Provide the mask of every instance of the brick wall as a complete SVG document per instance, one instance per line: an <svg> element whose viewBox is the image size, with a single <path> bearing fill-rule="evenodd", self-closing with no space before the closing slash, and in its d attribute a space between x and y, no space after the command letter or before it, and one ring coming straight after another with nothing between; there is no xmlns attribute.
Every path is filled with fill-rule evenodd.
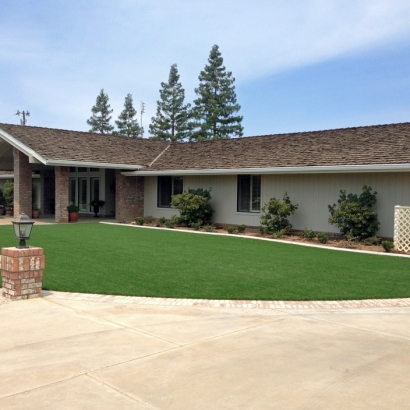
<svg viewBox="0 0 410 410"><path fill-rule="evenodd" d="M13 149L14 161L14 216L16 217L23 212L30 217L32 216L32 168L28 156L19 151L19 150L15 148Z"/></svg>
<svg viewBox="0 0 410 410"><path fill-rule="evenodd" d="M139 216L144 216L144 177L128 176L124 176L121 174L122 170L116 170L115 177L116 175L116 206L115 210L116 214L116 219L121 222L128 222L133 220Z"/></svg>
<svg viewBox="0 0 410 410"><path fill-rule="evenodd" d="M47 169L40 172L41 177L41 190L42 194L41 203L41 209L43 214L55 214L55 178L54 169Z"/></svg>
<svg viewBox="0 0 410 410"><path fill-rule="evenodd" d="M60 167L56 166L54 170L55 174L55 221L58 223L68 223L68 214L67 207L69 203L69 167Z"/></svg>

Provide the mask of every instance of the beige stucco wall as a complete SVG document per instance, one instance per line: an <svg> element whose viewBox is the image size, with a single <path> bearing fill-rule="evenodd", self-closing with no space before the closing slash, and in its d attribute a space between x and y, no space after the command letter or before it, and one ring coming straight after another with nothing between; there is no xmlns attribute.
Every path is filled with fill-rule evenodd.
<svg viewBox="0 0 410 410"><path fill-rule="evenodd" d="M262 175L262 202L274 197L281 198L286 190L293 204L298 204L299 208L290 219L294 229L312 229L325 232L338 232L338 229L328 223L329 214L328 205L336 203L339 197L339 192L342 188L348 192L361 194L363 185L368 185L378 192L376 205L374 209L378 213L380 224L379 236L393 237L394 211L394 205L410 206L410 173L402 173L368 173L346 174L316 174L294 175ZM193 188L212 188L212 204L215 210L214 222L230 224L243 224L256 226L260 224L260 213L240 213L236 212L237 178L234 174L226 176L184 176L184 189ZM157 177L145 177L145 215L168 218L176 213L174 209L157 208Z"/></svg>

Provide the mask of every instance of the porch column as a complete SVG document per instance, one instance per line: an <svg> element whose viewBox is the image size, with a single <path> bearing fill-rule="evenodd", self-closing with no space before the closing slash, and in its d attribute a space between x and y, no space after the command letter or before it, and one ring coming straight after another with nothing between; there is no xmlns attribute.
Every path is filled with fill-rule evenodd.
<svg viewBox="0 0 410 410"><path fill-rule="evenodd" d="M69 167L64 167L56 166L54 172L55 170L55 221L58 223L68 223L68 214L67 207L69 204Z"/></svg>
<svg viewBox="0 0 410 410"><path fill-rule="evenodd" d="M19 150L15 148L13 149L14 163L14 217L16 217L23 212L30 217L32 217L32 168L28 156L19 151Z"/></svg>
<svg viewBox="0 0 410 410"><path fill-rule="evenodd" d="M122 170L116 170L116 207L115 205L116 219L120 222L128 222L133 220L137 217L144 216L144 176L125 176L121 174Z"/></svg>

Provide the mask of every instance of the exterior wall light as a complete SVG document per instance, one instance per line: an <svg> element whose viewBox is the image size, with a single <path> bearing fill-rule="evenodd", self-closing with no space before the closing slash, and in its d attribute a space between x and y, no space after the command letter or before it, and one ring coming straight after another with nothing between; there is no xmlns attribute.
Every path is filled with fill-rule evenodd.
<svg viewBox="0 0 410 410"><path fill-rule="evenodd" d="M16 247L20 249L29 248L26 244L26 240L30 239L30 237L34 221L30 220L32 219L24 213L20 214L14 221L12 221L15 233L16 238L20 241L19 246Z"/></svg>

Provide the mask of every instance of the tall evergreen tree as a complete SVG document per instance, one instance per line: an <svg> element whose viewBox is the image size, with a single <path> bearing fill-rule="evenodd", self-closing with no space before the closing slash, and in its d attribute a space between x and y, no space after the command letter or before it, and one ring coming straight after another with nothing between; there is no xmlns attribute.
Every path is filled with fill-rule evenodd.
<svg viewBox="0 0 410 410"><path fill-rule="evenodd" d="M96 103L92 108L92 116L86 121L92 127L90 132L99 132L102 134L110 133L114 128L110 123L111 117L110 115L113 111L108 103L108 94L104 93L104 89L101 89L100 94L97 96Z"/></svg>
<svg viewBox="0 0 410 410"><path fill-rule="evenodd" d="M190 104L184 105L185 91L179 81L179 76L176 63L171 66L168 83L161 82L160 96L161 100L157 101L157 108L156 117L152 117L148 132L152 135L152 139L180 141L188 137L189 125L189 112Z"/></svg>
<svg viewBox="0 0 410 410"><path fill-rule="evenodd" d="M137 112L134 108L133 103L132 94L127 94L124 104L124 109L121 113L118 118L115 122L117 126L118 130L118 134L123 135L134 138L141 137L142 130L136 118Z"/></svg>
<svg viewBox="0 0 410 410"><path fill-rule="evenodd" d="M237 114L241 107L237 103L234 83L235 79L230 71L228 73L223 65L223 59L217 45L213 45L208 59L208 63L198 77L200 81L199 87L194 90L198 97L195 101L194 99L193 118L193 123L194 131L189 139L194 140L223 139L243 135L243 128L241 124L243 117Z"/></svg>

